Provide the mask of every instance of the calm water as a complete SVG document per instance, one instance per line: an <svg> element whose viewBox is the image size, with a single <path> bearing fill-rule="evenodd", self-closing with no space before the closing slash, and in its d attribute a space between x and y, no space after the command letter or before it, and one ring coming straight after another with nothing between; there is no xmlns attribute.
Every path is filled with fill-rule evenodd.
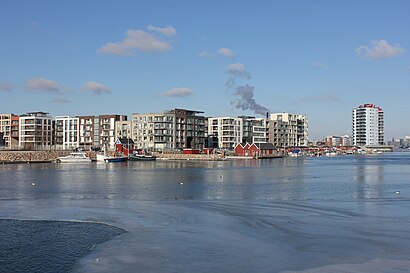
<svg viewBox="0 0 410 273"><path fill-rule="evenodd" d="M373 156L350 156L327 158L293 158L262 160L236 160L221 162L176 161L134 162L115 164L101 164L95 163L76 165L62 164L0 165L0 219L48 220L18 222L23 234L51 221L72 221L90 224L87 228L71 231L74 236L95 235L83 246L74 240L71 244L50 244L40 254L28 249L23 253L28 259L3 254L5 246L0 243L0 272L2 265L39 259L65 259L61 255L55 257L56 253L73 252L75 264L68 266L75 272L298 272L408 272L410 252L410 197L410 153L393 153ZM15 221L3 220L1 224L5 231L0 239L10 238ZM44 245L42 240L27 235L24 240L16 240L16 244ZM114 227L126 230L121 236L115 233L108 236L106 228ZM54 264L38 262L35 268L50 268ZM48 227L49 232L58 233L58 229ZM68 233L61 228L61 234Z"/></svg>

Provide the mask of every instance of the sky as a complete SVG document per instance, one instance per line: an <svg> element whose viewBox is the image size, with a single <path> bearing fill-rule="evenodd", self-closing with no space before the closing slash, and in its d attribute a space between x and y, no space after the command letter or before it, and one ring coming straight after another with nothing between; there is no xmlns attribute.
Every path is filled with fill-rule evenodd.
<svg viewBox="0 0 410 273"><path fill-rule="evenodd" d="M0 112L19 114L34 111L48 112L52 115L80 115L153 113L175 108L203 111L204 115L213 117L246 115L262 117L267 113L287 112L307 115L309 122L309 140L318 140L328 135L351 135L351 110L363 103L372 103L384 108L386 140L410 135L410 106L410 31L410 1L345 1L281 1L259 0L155 1L114 1L96 0L92 1L2 0L0 6Z"/></svg>

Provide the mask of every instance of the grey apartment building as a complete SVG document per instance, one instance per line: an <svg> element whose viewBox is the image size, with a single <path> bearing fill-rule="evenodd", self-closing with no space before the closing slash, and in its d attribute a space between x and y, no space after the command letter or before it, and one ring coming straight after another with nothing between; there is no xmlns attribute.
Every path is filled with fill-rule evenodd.
<svg viewBox="0 0 410 273"><path fill-rule="evenodd" d="M132 116L132 130L134 143L136 149L143 149L159 151L181 149L200 149L204 148L205 140L205 117L198 115L204 112L184 109L174 109L160 113L139 114L135 112Z"/></svg>
<svg viewBox="0 0 410 273"><path fill-rule="evenodd" d="M93 148L100 148L110 150L114 150L115 148L116 125L114 124L118 121L126 121L128 116L122 115L100 115L98 116L79 116L79 131L80 147L82 147L86 150Z"/></svg>

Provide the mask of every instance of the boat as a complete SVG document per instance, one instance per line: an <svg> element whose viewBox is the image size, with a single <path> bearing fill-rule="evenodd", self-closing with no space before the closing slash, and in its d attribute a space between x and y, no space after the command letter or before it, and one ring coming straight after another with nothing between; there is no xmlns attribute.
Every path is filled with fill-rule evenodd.
<svg viewBox="0 0 410 273"><path fill-rule="evenodd" d="M57 160L58 161L62 163L86 163L91 162L91 159L87 155L85 152L73 152L69 154L69 155L61 157L58 157Z"/></svg>
<svg viewBox="0 0 410 273"><path fill-rule="evenodd" d="M110 158L106 158L104 161L107 163L125 162L128 161L128 157L108 157Z"/></svg>
<svg viewBox="0 0 410 273"><path fill-rule="evenodd" d="M132 161L151 161L156 160L156 157L152 155L140 154L130 154L129 156L129 160Z"/></svg>
<svg viewBox="0 0 410 273"><path fill-rule="evenodd" d="M109 156L101 154L97 154L96 157L97 162L103 162L108 163L113 162L111 163L118 162L124 162L128 160L128 157L121 157Z"/></svg>

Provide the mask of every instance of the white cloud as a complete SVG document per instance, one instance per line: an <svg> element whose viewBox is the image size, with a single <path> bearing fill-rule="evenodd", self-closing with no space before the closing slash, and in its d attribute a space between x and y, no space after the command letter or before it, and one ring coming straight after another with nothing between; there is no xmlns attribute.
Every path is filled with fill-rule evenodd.
<svg viewBox="0 0 410 273"><path fill-rule="evenodd" d="M153 32L157 32L170 37L173 36L175 36L177 33L176 29L170 26L167 26L163 28L159 27L156 27L152 25L148 25L147 28L147 30Z"/></svg>
<svg viewBox="0 0 410 273"><path fill-rule="evenodd" d="M110 42L98 49L99 52L108 54L121 55L132 55L136 50L144 52L159 52L166 51L171 49L171 45L166 41L160 39L156 37L151 34L141 30L130 30L132 29L126 31L126 37L121 41L114 43Z"/></svg>
<svg viewBox="0 0 410 273"><path fill-rule="evenodd" d="M220 48L219 50L218 48L218 52L217 50L218 54L219 54L226 57L231 57L235 56L235 54L231 49L227 48Z"/></svg>
<svg viewBox="0 0 410 273"><path fill-rule="evenodd" d="M11 91L12 89L12 85L7 83L1 82L0 83L0 91Z"/></svg>
<svg viewBox="0 0 410 273"><path fill-rule="evenodd" d="M93 81L87 81L82 88L82 92L90 92L95 95L110 94L112 93L110 89L104 85L100 83Z"/></svg>
<svg viewBox="0 0 410 273"><path fill-rule="evenodd" d="M40 77L39 77L28 80L26 83L26 87L31 90L35 91L52 92L60 92L62 89L62 87L58 82L44 78Z"/></svg>
<svg viewBox="0 0 410 273"><path fill-rule="evenodd" d="M163 92L163 96L174 97L186 97L191 95L194 94L193 90L189 88L183 87L179 88L173 88L169 90L164 93Z"/></svg>
<svg viewBox="0 0 410 273"><path fill-rule="evenodd" d="M207 57L209 58L214 56L215 55L207 51L202 51L198 53L198 56L201 57Z"/></svg>
<svg viewBox="0 0 410 273"><path fill-rule="evenodd" d="M72 102L68 99L64 98L56 98L50 101L51 103L64 104L70 103Z"/></svg>
<svg viewBox="0 0 410 273"><path fill-rule="evenodd" d="M232 64L228 65L228 71L231 73L241 73L245 71L245 66L243 64L239 63L234 63L236 64Z"/></svg>
<svg viewBox="0 0 410 273"><path fill-rule="evenodd" d="M363 57L369 59L375 59L373 60L382 59L396 57L402 55L406 52L406 50L398 44L390 44L385 40L380 40L376 41L371 42L373 46L372 47L364 46L360 46L356 49L356 53L361 57Z"/></svg>

